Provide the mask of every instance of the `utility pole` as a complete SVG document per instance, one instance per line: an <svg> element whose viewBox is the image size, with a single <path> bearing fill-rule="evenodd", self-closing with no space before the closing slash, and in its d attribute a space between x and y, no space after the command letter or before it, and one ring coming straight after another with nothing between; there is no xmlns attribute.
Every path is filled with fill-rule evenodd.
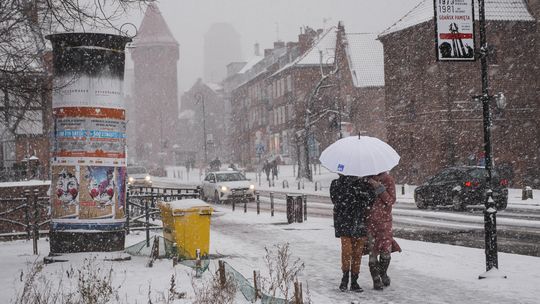
<svg viewBox="0 0 540 304"><path fill-rule="evenodd" d="M204 161L205 167L208 163L207 156L208 155L207 150L207 135L206 131L205 112L205 103L204 96L200 93L196 93L195 96L197 103L201 103L202 105L203 130L203 134L204 138L203 137L204 147Z"/></svg>
<svg viewBox="0 0 540 304"><path fill-rule="evenodd" d="M488 87L488 48L486 35L485 8L485 0L479 0L478 5L479 5L480 45L481 76L482 80L482 94L479 99L482 103L483 111L484 152L485 150L485 168L487 172L486 183L487 186L484 215L485 237L486 272L494 268L498 268L497 230L496 227L496 216L497 212L495 203L492 197L492 158L491 135L491 128L492 120L490 110L490 102L493 98L489 96Z"/></svg>

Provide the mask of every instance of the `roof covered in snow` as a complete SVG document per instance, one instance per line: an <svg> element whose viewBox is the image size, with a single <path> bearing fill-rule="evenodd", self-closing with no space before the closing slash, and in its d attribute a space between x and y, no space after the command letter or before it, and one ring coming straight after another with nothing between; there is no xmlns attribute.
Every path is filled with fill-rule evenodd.
<svg viewBox="0 0 540 304"><path fill-rule="evenodd" d="M377 40L377 34L359 33L346 33L345 35L347 42L346 52L352 76L354 87L365 87L384 86L384 59L383 46L381 42Z"/></svg>
<svg viewBox="0 0 540 304"><path fill-rule="evenodd" d="M251 58L250 58L244 66L238 73L241 74L243 74L250 70L251 68L265 58L263 57L265 56L255 56Z"/></svg>
<svg viewBox="0 0 540 304"><path fill-rule="evenodd" d="M497 21L534 21L533 17L528 11L527 6L523 0L485 0L485 14L486 20ZM415 7L399 20L387 29L382 32L379 36L383 36L392 33L397 32L421 23L432 20L434 17L434 4L433 0L423 0L415 6ZM475 20L479 20L478 9L478 1L474 1Z"/></svg>
<svg viewBox="0 0 540 304"><path fill-rule="evenodd" d="M304 54L300 55L297 59L286 65L282 68L275 72L273 75L276 75L292 67L311 66L316 66L321 64L326 65L330 65L334 64L335 56L335 51L337 35L337 27L332 27L323 33L319 39L314 42L311 48L307 50Z"/></svg>
<svg viewBox="0 0 540 304"><path fill-rule="evenodd" d="M222 85L215 83L206 83L206 84L212 91L217 92L223 90L223 89Z"/></svg>
<svg viewBox="0 0 540 304"><path fill-rule="evenodd" d="M301 56L294 62L294 65L319 65L321 62L321 53L322 55L322 64L334 64L337 30L334 26L323 33L320 39L315 42L311 49Z"/></svg>
<svg viewBox="0 0 540 304"><path fill-rule="evenodd" d="M136 39L136 45L157 44L161 44L178 45L178 43L172 34L159 9L156 4L150 3L147 8L145 15L141 23L139 32Z"/></svg>

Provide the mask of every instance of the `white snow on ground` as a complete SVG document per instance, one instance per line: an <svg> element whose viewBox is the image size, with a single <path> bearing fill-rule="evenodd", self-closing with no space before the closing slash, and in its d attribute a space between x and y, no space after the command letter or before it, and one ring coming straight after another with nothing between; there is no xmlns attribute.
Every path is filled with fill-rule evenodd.
<svg viewBox="0 0 540 304"><path fill-rule="evenodd" d="M309 218L307 222L287 225L284 213L278 213L272 218L267 212L257 215L253 212L233 211L228 208L217 207L212 219L211 234L211 253L225 255L224 259L250 280L254 270L260 270L265 277L264 247L289 241L294 256L301 258L307 265L300 278L309 288L309 294L313 303L350 303L354 301L367 303L537 303L540 293L537 285L540 280L540 258L534 257L499 253L499 269L509 278L478 280L478 275L485 271L484 250L471 248L397 239L403 249L402 253L394 254L389 272L393 284L382 292L372 290L367 265L367 256L363 260L359 283L365 290L363 294L342 293L337 290L341 274L339 240L335 238L331 219ZM144 267L148 259L134 256L131 261L119 262L103 262L102 269L114 268L115 284L121 284L120 295L129 303L147 303L149 287L153 297L166 290L172 273L176 273L178 290L187 292L188 298L174 303L193 303L192 280L198 282L209 278L211 272L205 272L202 279L192 279L193 270L181 265L173 266L170 260L157 261L153 268ZM8 303L22 286L19 279L21 271L26 271L28 264L44 257L32 255L32 243L27 241L0 242L0 268L2 272L0 279L0 303ZM50 280L58 281L59 276L71 267L81 267L83 256L90 256L94 254L68 255L69 262L45 265L44 272ZM144 232L128 235L127 246L144 239ZM48 254L48 243L42 239L39 243L40 253ZM64 277L62 288L70 288ZM217 261L212 261L211 269L215 269ZM237 303L245 303L239 294Z"/></svg>
<svg viewBox="0 0 540 304"><path fill-rule="evenodd" d="M35 186L50 185L50 181L38 180L27 180L29 181L10 182L6 182L0 183L0 188L9 187L18 187L31 186Z"/></svg>

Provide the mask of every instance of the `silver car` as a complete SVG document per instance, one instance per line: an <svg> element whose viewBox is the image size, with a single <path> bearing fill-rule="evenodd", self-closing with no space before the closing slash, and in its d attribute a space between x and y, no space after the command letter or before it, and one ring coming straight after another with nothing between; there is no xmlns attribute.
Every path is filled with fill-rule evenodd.
<svg viewBox="0 0 540 304"><path fill-rule="evenodd" d="M239 200L246 199L249 201L255 201L255 186L240 172L231 170L229 171L223 171L211 172L207 174L201 186L202 196L204 200L211 200L215 203L221 203L235 199Z"/></svg>

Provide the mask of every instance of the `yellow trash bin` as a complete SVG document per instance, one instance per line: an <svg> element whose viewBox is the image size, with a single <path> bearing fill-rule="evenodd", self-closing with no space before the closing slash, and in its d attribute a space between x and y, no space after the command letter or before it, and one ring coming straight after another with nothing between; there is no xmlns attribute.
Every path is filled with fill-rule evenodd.
<svg viewBox="0 0 540 304"><path fill-rule="evenodd" d="M201 256L208 255L209 251L210 231L210 219L213 209L206 203L199 199L184 199L171 202L160 202L159 205L162 216L164 238L172 242L177 244L178 253L182 258L189 259L196 259L198 250Z"/></svg>

